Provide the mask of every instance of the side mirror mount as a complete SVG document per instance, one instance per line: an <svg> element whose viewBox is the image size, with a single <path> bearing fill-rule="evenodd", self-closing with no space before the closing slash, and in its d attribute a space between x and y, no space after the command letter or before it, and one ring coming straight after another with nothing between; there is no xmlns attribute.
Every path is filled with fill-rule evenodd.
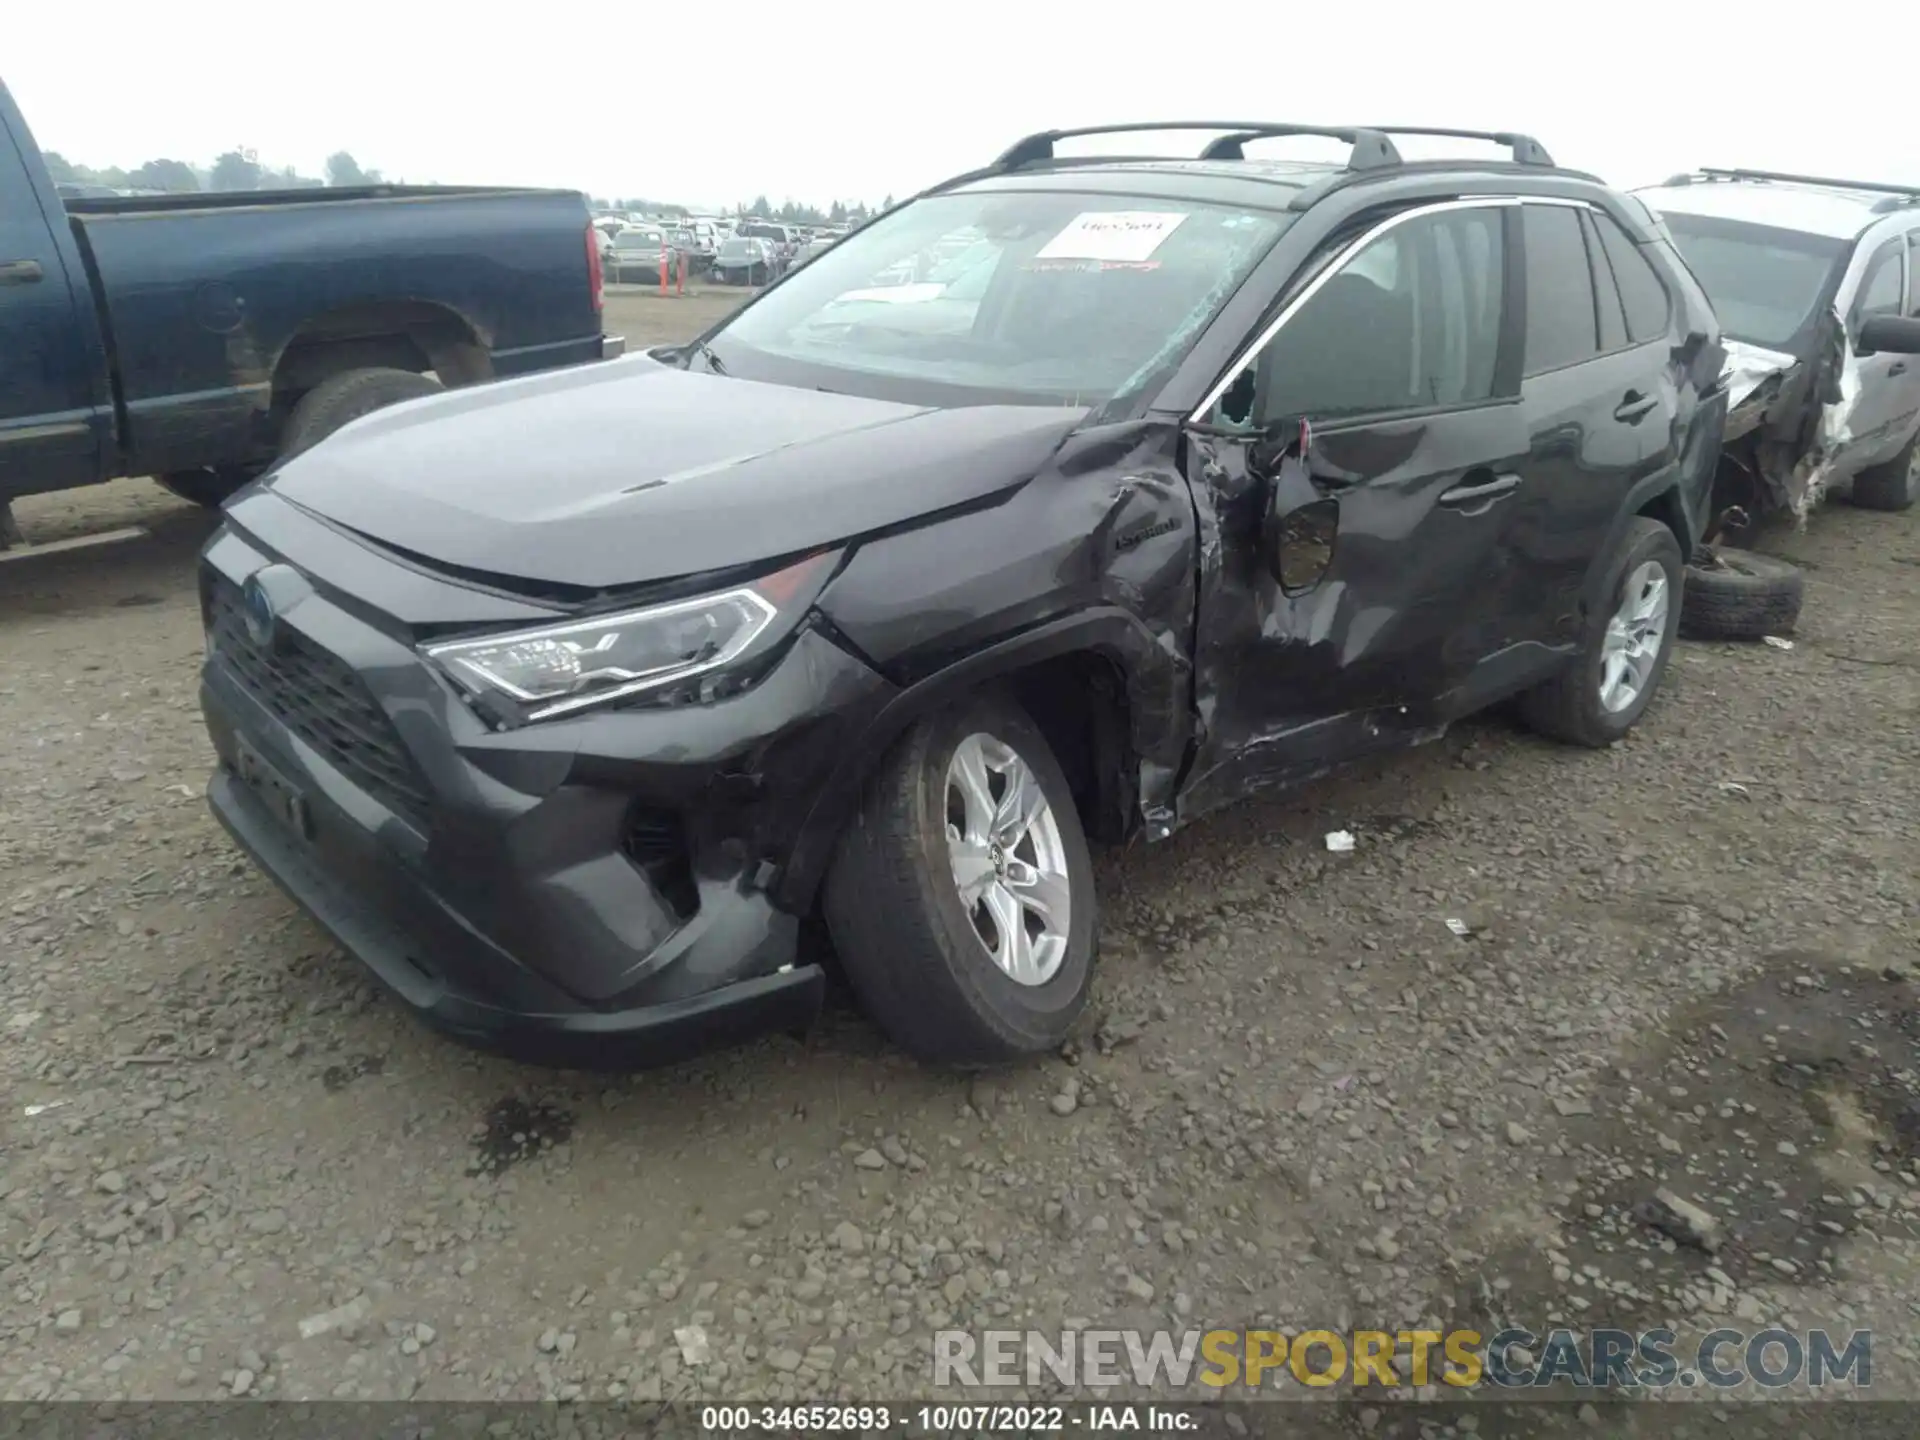
<svg viewBox="0 0 1920 1440"><path fill-rule="evenodd" d="M1340 509L1338 502L1327 495L1324 483L1317 481L1308 468L1306 426L1296 420L1289 442L1274 436L1267 440L1274 458L1269 483L1267 511L1262 529L1262 545L1269 574L1287 596L1301 595L1317 586L1332 565L1338 536Z"/></svg>
<svg viewBox="0 0 1920 1440"><path fill-rule="evenodd" d="M1855 353L1862 357L1883 353L1910 355L1920 353L1920 318L1880 314L1867 318L1860 326L1854 345Z"/></svg>

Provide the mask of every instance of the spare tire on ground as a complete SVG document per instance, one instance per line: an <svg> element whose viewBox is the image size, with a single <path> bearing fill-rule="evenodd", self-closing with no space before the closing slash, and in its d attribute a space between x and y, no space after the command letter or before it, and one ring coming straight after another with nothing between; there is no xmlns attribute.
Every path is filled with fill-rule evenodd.
<svg viewBox="0 0 1920 1440"><path fill-rule="evenodd" d="M1688 563L1679 632L1690 639L1755 639L1792 632L1803 604L1804 578L1798 567L1774 557L1727 547L1703 546Z"/></svg>

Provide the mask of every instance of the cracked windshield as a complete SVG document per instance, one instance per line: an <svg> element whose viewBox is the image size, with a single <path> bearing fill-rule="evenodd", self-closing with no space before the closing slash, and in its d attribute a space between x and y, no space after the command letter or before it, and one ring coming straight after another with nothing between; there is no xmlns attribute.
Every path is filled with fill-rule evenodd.
<svg viewBox="0 0 1920 1440"><path fill-rule="evenodd" d="M1176 358L1279 235L1280 218L1217 207L1113 196L1108 207L1089 195L1024 194L937 197L886 218L841 243L747 310L717 338L716 347L729 368L764 358L844 371L852 389L862 375L963 387L1006 399L1095 404L1134 391Z"/></svg>

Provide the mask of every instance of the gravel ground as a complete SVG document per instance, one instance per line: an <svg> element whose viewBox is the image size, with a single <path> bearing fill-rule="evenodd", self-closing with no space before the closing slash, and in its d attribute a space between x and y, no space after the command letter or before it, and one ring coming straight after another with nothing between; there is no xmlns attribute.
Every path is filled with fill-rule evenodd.
<svg viewBox="0 0 1920 1440"><path fill-rule="evenodd" d="M613 1079L531 1070L466 1052L421 1030L238 855L206 813L192 560L208 519L137 481L20 506L31 541L140 522L145 539L0 566L0 1285L0 1397L897 1398L929 1394L930 1332L948 1326L1398 1327L1516 1323L1873 1328L1876 1393L1914 1398L1920 1213L1914 966L1920 961L1920 775L1911 762L1920 680L1920 518L1832 509L1766 543L1807 567L1808 607L1793 648L1685 644L1641 730L1608 754L1557 749L1496 718L1290 797L1248 804L1162 843L1102 859L1103 960L1088 1034L1058 1060L971 1081L916 1070L844 1008L804 1042L776 1039L669 1072ZM1711 1258L1642 1223L1638 1209L1663 1184L1700 1202L1728 1232ZM726 301L619 298L613 329L663 339ZM1354 853L1328 854L1322 835L1352 829Z"/></svg>

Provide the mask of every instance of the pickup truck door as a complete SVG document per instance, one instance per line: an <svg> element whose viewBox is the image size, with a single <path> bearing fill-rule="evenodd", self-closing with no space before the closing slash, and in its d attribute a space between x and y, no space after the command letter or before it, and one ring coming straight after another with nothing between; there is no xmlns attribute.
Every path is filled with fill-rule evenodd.
<svg viewBox="0 0 1920 1440"><path fill-rule="evenodd" d="M0 500L91 483L101 477L102 444L111 412L106 407L104 364L85 274L70 275L65 258L73 247L59 243L67 221L63 212L48 216L14 138L0 125L0 486Z"/></svg>
<svg viewBox="0 0 1920 1440"><path fill-rule="evenodd" d="M1920 406L1920 357L1892 354L1854 355L1849 362L1856 370L1860 390L1848 418L1849 438L1840 456L1840 468L1850 475L1894 457L1913 433ZM1904 314L1906 242L1897 236L1878 247L1869 261L1846 322L1850 345L1864 319L1880 314Z"/></svg>

